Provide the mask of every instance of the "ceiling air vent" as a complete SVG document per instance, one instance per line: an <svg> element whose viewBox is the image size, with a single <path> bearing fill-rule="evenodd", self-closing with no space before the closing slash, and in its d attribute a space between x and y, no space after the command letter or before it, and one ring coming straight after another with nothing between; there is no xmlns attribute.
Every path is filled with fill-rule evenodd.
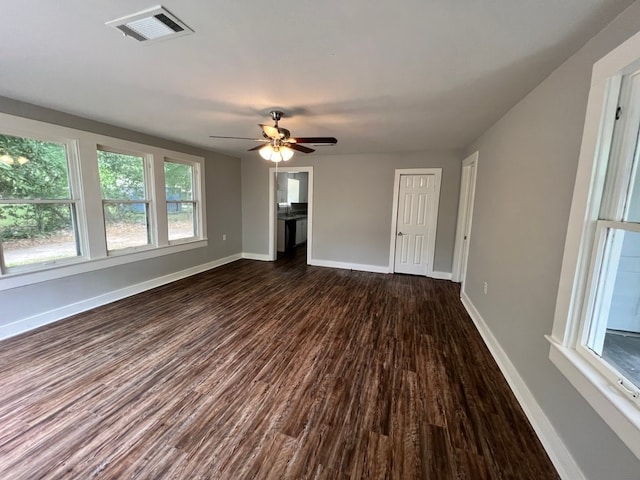
<svg viewBox="0 0 640 480"><path fill-rule="evenodd" d="M121 31L124 35L135 39L141 42L149 42L162 40L190 34L194 32L188 26L161 6L157 6L138 13L107 22L106 25L114 27Z"/></svg>

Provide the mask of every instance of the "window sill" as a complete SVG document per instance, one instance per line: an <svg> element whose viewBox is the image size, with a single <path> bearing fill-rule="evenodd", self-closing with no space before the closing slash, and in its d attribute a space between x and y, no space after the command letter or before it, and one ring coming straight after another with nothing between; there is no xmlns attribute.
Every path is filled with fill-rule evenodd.
<svg viewBox="0 0 640 480"><path fill-rule="evenodd" d="M120 253L103 258L86 260L80 259L76 261L63 263L44 267L36 271L27 271L8 273L0 277L0 291L7 290L24 286L88 272L143 260L159 257L193 249L206 247L208 243L206 239L149 249Z"/></svg>
<svg viewBox="0 0 640 480"><path fill-rule="evenodd" d="M551 344L549 357L552 362L620 438L633 453L640 459L640 411L633 401L627 397L613 385L575 350L561 345L555 339L546 336Z"/></svg>

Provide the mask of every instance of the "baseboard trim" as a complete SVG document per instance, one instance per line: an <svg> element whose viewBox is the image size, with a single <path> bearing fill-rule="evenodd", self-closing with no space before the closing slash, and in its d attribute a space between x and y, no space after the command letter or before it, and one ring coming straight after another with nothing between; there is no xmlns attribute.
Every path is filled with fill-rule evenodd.
<svg viewBox="0 0 640 480"><path fill-rule="evenodd" d="M375 273L382 273L389 274L389 268L385 266L377 266L373 265L361 264L342 262L331 261L327 260L311 259L310 265L324 267L368 272Z"/></svg>
<svg viewBox="0 0 640 480"><path fill-rule="evenodd" d="M232 262L241 259L241 254L236 254L203 264L127 287L84 300L78 302L22 319L0 327L0 340L8 338L63 319L82 312L164 285Z"/></svg>
<svg viewBox="0 0 640 480"><path fill-rule="evenodd" d="M326 260L312 259L309 265L324 267L343 269L361 271L375 273L382 273L387 274L392 273L389 267L385 266L379 266L363 264L359 264L344 262L339 262ZM426 276L436 279L451 280L452 274L448 272L441 272L435 271Z"/></svg>
<svg viewBox="0 0 640 480"><path fill-rule="evenodd" d="M258 254L246 252L242 252L242 258L245 259L263 261L272 261L271 257L267 254Z"/></svg>
<svg viewBox="0 0 640 480"><path fill-rule="evenodd" d="M514 394L560 476L564 480L586 480L585 476L537 402L526 384L509 358L466 293L462 291L461 300L464 306Z"/></svg>
<svg viewBox="0 0 640 480"><path fill-rule="evenodd" d="M428 276L435 279L450 280L452 279L452 273L448 272L443 272L435 271L428 275Z"/></svg>

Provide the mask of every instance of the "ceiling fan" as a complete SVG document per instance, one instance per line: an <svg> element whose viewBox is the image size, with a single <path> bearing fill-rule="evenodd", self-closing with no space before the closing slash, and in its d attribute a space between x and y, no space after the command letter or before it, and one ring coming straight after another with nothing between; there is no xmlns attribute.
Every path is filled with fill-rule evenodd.
<svg viewBox="0 0 640 480"><path fill-rule="evenodd" d="M284 112L274 110L269 113L275 124L274 126L259 124L262 130L262 138L258 139L243 137L219 136L212 135L211 138L251 140L263 143L247 151L253 151L257 150L263 158L277 163L281 161L286 161L293 157L294 151L298 151L304 153L310 153L316 150L301 144L311 144L315 146L328 145L335 145L338 140L334 137L292 137L289 130L278 126L278 123L284 115Z"/></svg>

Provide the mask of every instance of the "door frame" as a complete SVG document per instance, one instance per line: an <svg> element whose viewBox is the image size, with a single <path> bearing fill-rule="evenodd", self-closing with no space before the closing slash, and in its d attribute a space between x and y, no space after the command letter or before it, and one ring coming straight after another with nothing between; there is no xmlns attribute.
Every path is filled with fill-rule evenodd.
<svg viewBox="0 0 640 480"><path fill-rule="evenodd" d="M428 265L426 275L428 277L433 277L434 271L435 248L438 219L439 204L442 174L442 168L415 168L411 169L396 169L394 177L394 186L390 242L389 273L395 273L395 259L396 247L397 225L397 213L399 201L400 185L400 179L401 175L435 175L435 199L432 208L435 214L431 216L428 227L430 232L433 232L427 246L427 253Z"/></svg>
<svg viewBox="0 0 640 480"><path fill-rule="evenodd" d="M479 152L476 151L462 161L460 189L457 223L452 270L452 281L457 282L462 284L461 292L464 292L464 282L465 284L469 247L470 241L464 242L464 236L467 235L469 241L473 217L473 213L475 197L475 190L478 166Z"/></svg>
<svg viewBox="0 0 640 480"><path fill-rule="evenodd" d="M276 173L308 173L308 197L307 228L307 264L311 264L312 252L312 243L313 239L312 234L313 204L313 167L310 166L306 167L269 167L269 260L274 262L277 258L277 213L276 190L277 186L276 179Z"/></svg>

